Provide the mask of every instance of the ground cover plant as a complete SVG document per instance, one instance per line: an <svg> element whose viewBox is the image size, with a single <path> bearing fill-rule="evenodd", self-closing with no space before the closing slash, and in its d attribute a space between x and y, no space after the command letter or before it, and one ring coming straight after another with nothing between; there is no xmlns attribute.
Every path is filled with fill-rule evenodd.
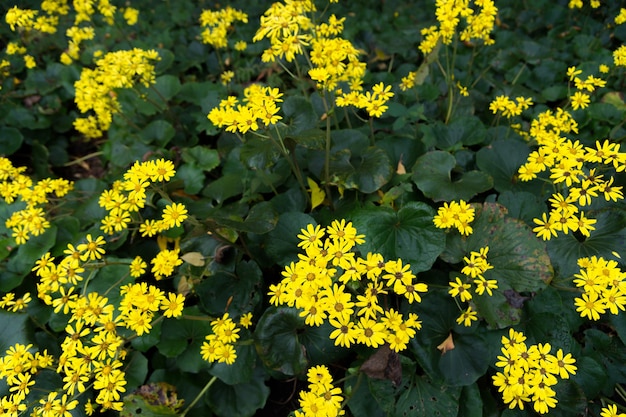
<svg viewBox="0 0 626 417"><path fill-rule="evenodd" d="M2 4L0 82L0 414L52 417L106 414L128 416L511 416L538 415L615 417L626 415L626 214L623 189L626 177L625 127L626 8L614 1L362 1L288 0L272 2L33 0Z"/></svg>

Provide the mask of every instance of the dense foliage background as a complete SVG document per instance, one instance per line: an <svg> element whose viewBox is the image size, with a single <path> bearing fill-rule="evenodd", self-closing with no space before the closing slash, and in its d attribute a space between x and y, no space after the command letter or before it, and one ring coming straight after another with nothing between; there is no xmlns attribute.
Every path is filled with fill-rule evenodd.
<svg viewBox="0 0 626 417"><path fill-rule="evenodd" d="M577 1L287 1L283 3L235 1L44 1L3 2L0 109L0 407L6 415L62 416L101 413L156 416L351 415L358 417L424 415L460 416L573 415L614 416L626 411L626 271L626 215L623 192L626 175L624 78L626 62L626 13L621 2Z"/></svg>

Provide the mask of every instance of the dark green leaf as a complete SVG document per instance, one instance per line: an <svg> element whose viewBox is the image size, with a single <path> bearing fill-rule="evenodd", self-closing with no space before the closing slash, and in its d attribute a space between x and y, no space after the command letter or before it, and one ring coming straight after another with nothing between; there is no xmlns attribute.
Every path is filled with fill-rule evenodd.
<svg viewBox="0 0 626 417"><path fill-rule="evenodd" d="M306 214L298 212L288 212L281 215L275 228L267 234L266 252L278 265L287 265L292 261L297 260L297 256L300 251L298 247L299 240L296 236L301 233L301 229L305 229L308 224L316 225L317 224L313 218Z"/></svg>
<svg viewBox="0 0 626 417"><path fill-rule="evenodd" d="M489 246L487 261L494 267L483 275L488 279L497 279L500 291L511 288L518 292L527 291L537 291L543 288L552 279L553 273L549 258L546 251L545 244L537 238L527 225L520 221L506 216L506 209L498 204L492 203L486 203L482 206L473 204L476 210L475 219L471 225L474 230L470 236L463 238L457 233L449 233L445 252L440 256L448 263L459 263L472 251L477 251L481 248Z"/></svg>
<svg viewBox="0 0 626 417"><path fill-rule="evenodd" d="M570 276L578 271L577 260L582 257L599 256L607 258L612 258L612 252L626 247L626 213L621 210L611 210L600 213L596 216L592 213L586 213L588 217L597 219L594 230L590 232L590 237L579 241L573 233L567 235L559 234L558 238L553 238L548 241L548 248L550 256L556 267L558 267L561 276Z"/></svg>
<svg viewBox="0 0 626 417"><path fill-rule="evenodd" d="M289 96L284 102L281 108L284 115L283 122L289 126L289 135L293 137L305 131L316 128L318 124L318 117L310 101L303 97L293 96Z"/></svg>
<svg viewBox="0 0 626 417"><path fill-rule="evenodd" d="M254 372L257 359L256 351L254 345L236 345L235 348L237 357L234 363L230 365L225 363L212 363L209 373L219 378L220 380L229 385L235 385L248 382L251 380Z"/></svg>
<svg viewBox="0 0 626 417"><path fill-rule="evenodd" d="M457 164L454 156L447 152L443 151L433 151L421 156L414 165L412 179L420 190L428 197L436 201L446 201L462 199L469 200L477 194L488 190L493 186L493 182L490 176L480 171L472 171L461 173L458 179L453 179L451 172Z"/></svg>
<svg viewBox="0 0 626 417"><path fill-rule="evenodd" d="M234 385L229 385L225 384L219 380L211 387L205 400L218 416L223 417L249 417L254 415L257 410L263 408L266 402L270 392L269 388L265 385L263 376L260 374L245 383Z"/></svg>
<svg viewBox="0 0 626 417"><path fill-rule="evenodd" d="M429 379L415 375L414 382L399 398L396 407L394 417L425 416L439 415L440 416L457 416L459 405L458 403L461 390L460 388L449 387L445 385L434 385Z"/></svg>
<svg viewBox="0 0 626 417"><path fill-rule="evenodd" d="M289 376L299 374L306 369L307 363L305 346L299 341L299 334L306 326L297 309L285 307L268 307L258 321L255 333L255 338L258 343L258 353L265 366L269 369Z"/></svg>
<svg viewBox="0 0 626 417"><path fill-rule="evenodd" d="M16 253L11 257L6 265L6 269L0 273L0 291L9 292L21 284L24 278L31 270L34 266L36 261L53 247L56 241L57 227L52 225L45 232L38 236L33 236L24 244L19 246Z"/></svg>
<svg viewBox="0 0 626 417"><path fill-rule="evenodd" d="M22 133L17 129L12 127L0 126L0 155L7 156L11 155L20 148L22 144L24 139Z"/></svg>
<svg viewBox="0 0 626 417"><path fill-rule="evenodd" d="M161 147L165 147L175 135L175 130L171 123L164 120L156 120L152 122L141 131L139 136L142 141L147 144L154 143Z"/></svg>
<svg viewBox="0 0 626 417"><path fill-rule="evenodd" d="M200 304L204 312L213 316L221 315L227 309L231 316L238 316L253 311L256 305L260 302L261 298L260 285L261 287L261 271L254 261L241 261L237 266L234 273L223 271L219 271L204 280L196 287L196 291L200 299Z"/></svg>
<svg viewBox="0 0 626 417"><path fill-rule="evenodd" d="M211 216L211 220L222 226L230 228L243 232L261 234L267 233L274 229L278 221L278 215L270 202L262 202L253 206L244 220L240 221L230 218L222 217L224 214L217 209L214 216Z"/></svg>
<svg viewBox="0 0 626 417"><path fill-rule="evenodd" d="M185 163L178 168L175 175L175 179L183 180L185 193L192 195L198 194L204 186L205 176L204 170L193 163Z"/></svg>
<svg viewBox="0 0 626 417"><path fill-rule="evenodd" d="M459 412L458 417L483 417L483 403L480 389L476 383L468 386L463 387L459 401Z"/></svg>
<svg viewBox="0 0 626 417"><path fill-rule="evenodd" d="M509 190L513 191L526 190L530 191L533 187L537 187L532 183L523 183L518 180L517 173L520 166L524 164L530 151L528 145L520 141L513 139L498 139L489 146L483 148L476 153L476 163L480 170L490 175L493 179L493 185L496 190L501 192Z"/></svg>
<svg viewBox="0 0 626 417"><path fill-rule="evenodd" d="M20 313L13 313L2 310L0 310L0 352L4 355L8 348L18 343L26 346L29 342L28 329L29 318L28 314Z"/></svg>
<svg viewBox="0 0 626 417"><path fill-rule="evenodd" d="M495 356L493 356L489 345L489 341L485 335L477 332L472 334L453 334L454 349L448 351L442 354L439 363L439 368L444 377L447 384L453 386L467 386L473 384L480 376L484 375Z"/></svg>
<svg viewBox="0 0 626 417"><path fill-rule="evenodd" d="M388 207L370 207L357 210L352 215L352 220L359 233L366 235L366 243L360 246L363 252L379 252L388 260L394 260L400 258L406 263L410 263L413 271L416 272L428 270L445 247L445 235L441 229L437 229L432 222L434 211L430 206L419 202L412 202L407 204L397 212Z"/></svg>
<svg viewBox="0 0 626 417"><path fill-rule="evenodd" d="M219 165L219 155L217 151L203 146L196 146L191 148L187 148L183 150L182 157L185 162L194 164L205 171L211 171Z"/></svg>

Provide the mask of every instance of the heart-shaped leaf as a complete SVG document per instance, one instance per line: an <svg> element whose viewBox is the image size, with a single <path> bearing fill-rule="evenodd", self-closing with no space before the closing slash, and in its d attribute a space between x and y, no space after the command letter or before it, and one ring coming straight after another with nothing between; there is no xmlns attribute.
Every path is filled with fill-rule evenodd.
<svg viewBox="0 0 626 417"><path fill-rule="evenodd" d="M414 272L424 271L429 269L444 248L445 242L445 235L443 231L435 227L432 221L435 211L425 203L417 202L410 202L397 211L387 207L368 207L356 210L352 215L352 219L357 230L366 236L366 242L360 246L363 252L379 252L387 259L395 259L400 258L405 262L410 264Z"/></svg>
<svg viewBox="0 0 626 417"><path fill-rule="evenodd" d="M412 179L425 196L437 201L446 201L462 199L469 200L477 194L489 190L493 185L493 181L490 176L483 172L477 171L470 171L462 173L458 179L453 179L452 174L452 170L456 167L457 163L455 157L450 153L443 151L432 151L421 156L414 165Z"/></svg>

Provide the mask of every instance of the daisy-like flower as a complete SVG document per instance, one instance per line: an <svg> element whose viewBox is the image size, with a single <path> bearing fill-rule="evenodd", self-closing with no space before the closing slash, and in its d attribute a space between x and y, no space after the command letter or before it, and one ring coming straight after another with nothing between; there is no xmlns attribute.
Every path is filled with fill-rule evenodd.
<svg viewBox="0 0 626 417"><path fill-rule="evenodd" d="M87 234L86 238L87 242L80 244L75 248L81 253L80 258L83 261L101 259L105 251L102 247L106 242L102 236L98 236L94 241L91 234Z"/></svg>

